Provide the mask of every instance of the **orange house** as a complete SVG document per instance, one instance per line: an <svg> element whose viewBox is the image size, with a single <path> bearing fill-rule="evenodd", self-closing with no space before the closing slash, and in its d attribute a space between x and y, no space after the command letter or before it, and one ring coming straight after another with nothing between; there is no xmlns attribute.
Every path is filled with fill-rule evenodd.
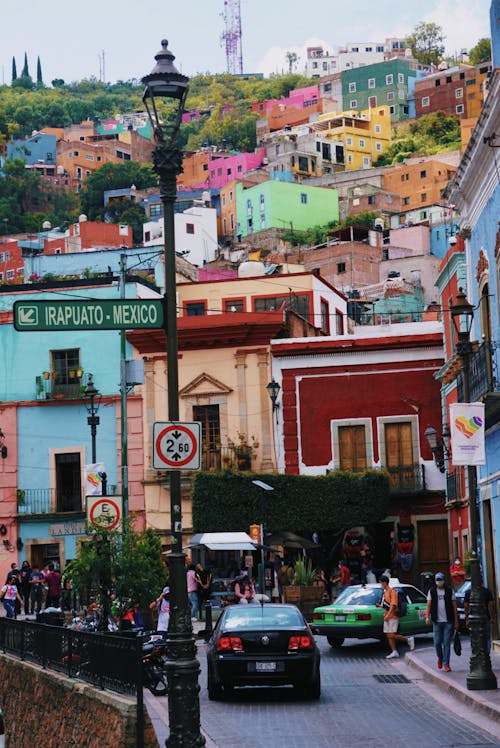
<svg viewBox="0 0 500 748"><path fill-rule="evenodd" d="M382 178L383 188L386 192L398 194L401 198L401 210L405 212L414 209L440 202L442 198L442 192L457 170L446 163L432 160L423 160L416 163L398 165L386 171Z"/></svg>
<svg viewBox="0 0 500 748"><path fill-rule="evenodd" d="M96 144L80 141L71 142L65 141L58 141L56 149L56 165L61 167L70 177L74 179L77 186L76 191L80 191L84 180L105 163L120 163L130 159L130 144L112 140Z"/></svg>

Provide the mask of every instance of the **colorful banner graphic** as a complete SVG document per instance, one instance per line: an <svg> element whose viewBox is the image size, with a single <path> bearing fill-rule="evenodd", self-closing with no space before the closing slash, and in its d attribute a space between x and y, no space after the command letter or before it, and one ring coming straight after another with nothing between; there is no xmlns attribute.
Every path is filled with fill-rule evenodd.
<svg viewBox="0 0 500 748"><path fill-rule="evenodd" d="M85 495L88 496L102 495L102 476L105 471L105 467L104 463L97 463L93 464L87 464L85 467Z"/></svg>
<svg viewBox="0 0 500 748"><path fill-rule="evenodd" d="M452 460L453 465L485 465L485 419L483 403L455 403L450 405L450 421Z"/></svg>

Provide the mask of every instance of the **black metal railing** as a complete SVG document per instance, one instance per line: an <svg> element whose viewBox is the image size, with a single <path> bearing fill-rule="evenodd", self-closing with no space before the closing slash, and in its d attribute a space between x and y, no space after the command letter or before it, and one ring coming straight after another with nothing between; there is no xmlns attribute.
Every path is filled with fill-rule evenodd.
<svg viewBox="0 0 500 748"><path fill-rule="evenodd" d="M136 695L142 687L142 646L140 638L129 638L111 634L76 631L60 626L49 625L35 622L0 618L0 648L3 652L46 669L63 673L69 677L87 682L98 688L124 694Z"/></svg>
<svg viewBox="0 0 500 748"><path fill-rule="evenodd" d="M387 467L383 468L388 472L390 479L390 493L414 493L424 490L424 475L423 466L419 464L406 466Z"/></svg>
<svg viewBox="0 0 500 748"><path fill-rule="evenodd" d="M249 446L246 449L238 444L233 448L220 445L212 447L203 446L202 450L201 465L201 469L207 471L218 471L223 469L242 470L251 470L254 453L253 447Z"/></svg>
<svg viewBox="0 0 500 748"><path fill-rule="evenodd" d="M471 355L470 362L470 401L473 402L481 400L491 393L500 392L500 382L498 377L499 367L499 359L500 341L487 341L480 344L475 352ZM463 402L463 372L459 373L457 381L458 397L459 402Z"/></svg>

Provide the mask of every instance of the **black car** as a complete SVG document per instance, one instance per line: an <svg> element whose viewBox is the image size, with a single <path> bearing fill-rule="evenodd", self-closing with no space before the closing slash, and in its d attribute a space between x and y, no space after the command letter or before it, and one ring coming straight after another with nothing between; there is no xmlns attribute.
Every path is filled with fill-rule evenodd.
<svg viewBox="0 0 500 748"><path fill-rule="evenodd" d="M459 621L459 626L462 631L466 631L465 620L464 600L466 594L471 588L471 579L466 579L455 592L456 602L457 606L457 610Z"/></svg>
<svg viewBox="0 0 500 748"><path fill-rule="evenodd" d="M221 698L235 686L275 686L292 685L308 699L320 698L320 653L310 629L301 612L294 605L274 604L229 605L221 614L207 647L207 671L209 699L214 700Z"/></svg>

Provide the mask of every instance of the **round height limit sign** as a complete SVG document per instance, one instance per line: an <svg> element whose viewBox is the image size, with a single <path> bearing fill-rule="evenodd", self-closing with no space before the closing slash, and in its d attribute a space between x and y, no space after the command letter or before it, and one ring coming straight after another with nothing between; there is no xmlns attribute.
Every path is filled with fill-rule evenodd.
<svg viewBox="0 0 500 748"><path fill-rule="evenodd" d="M156 422L153 427L153 469L182 470L196 470L200 468L200 461L201 423L197 422Z"/></svg>

